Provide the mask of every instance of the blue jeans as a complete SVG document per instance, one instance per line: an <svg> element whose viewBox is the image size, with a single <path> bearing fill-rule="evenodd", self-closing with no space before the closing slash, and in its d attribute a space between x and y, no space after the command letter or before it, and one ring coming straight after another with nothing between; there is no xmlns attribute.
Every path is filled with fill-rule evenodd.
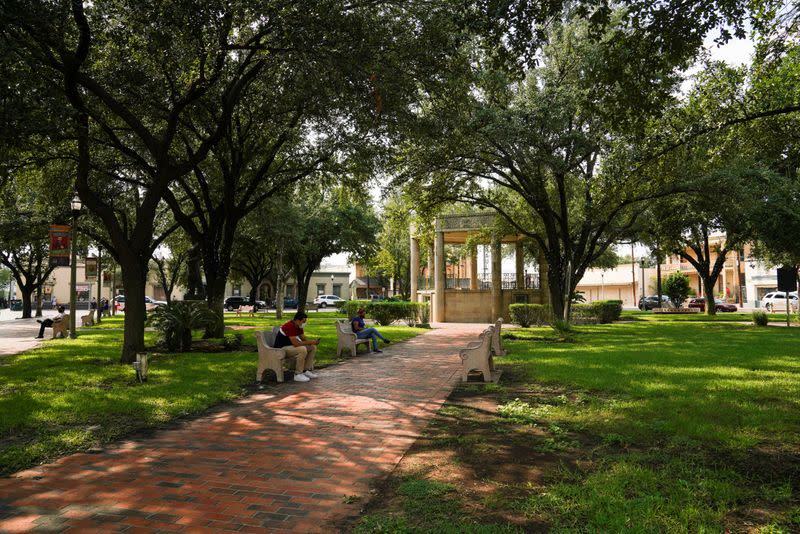
<svg viewBox="0 0 800 534"><path fill-rule="evenodd" d="M377 341L379 339L385 341L385 338L378 332L376 328L372 327L357 332L357 339L372 339L373 350L378 350L378 346Z"/></svg>

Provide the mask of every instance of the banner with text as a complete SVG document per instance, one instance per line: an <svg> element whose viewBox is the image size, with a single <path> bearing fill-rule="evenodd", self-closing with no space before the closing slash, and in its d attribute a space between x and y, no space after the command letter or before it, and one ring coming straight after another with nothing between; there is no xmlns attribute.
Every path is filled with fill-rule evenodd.
<svg viewBox="0 0 800 534"><path fill-rule="evenodd" d="M51 225L50 230L50 265L61 266L70 266L70 235L71 227L68 225Z"/></svg>

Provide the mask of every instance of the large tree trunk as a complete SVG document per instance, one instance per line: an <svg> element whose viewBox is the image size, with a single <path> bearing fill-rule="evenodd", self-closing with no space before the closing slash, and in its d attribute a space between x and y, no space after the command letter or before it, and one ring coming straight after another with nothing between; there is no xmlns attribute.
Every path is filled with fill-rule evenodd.
<svg viewBox="0 0 800 534"><path fill-rule="evenodd" d="M120 261L125 297L124 337L120 362L124 364L133 363L136 359L136 354L145 350L144 339L144 329L146 317L145 304L145 284L147 272L147 261L143 267L135 263L127 265ZM75 313L71 309L70 313Z"/></svg>
<svg viewBox="0 0 800 534"><path fill-rule="evenodd" d="M205 334L205 338L220 338L224 336L224 311L225 289L227 277L220 277L215 275L213 280L208 279L208 273L206 287L208 292L206 300L209 309L217 315L219 319L214 325L207 327Z"/></svg>
<svg viewBox="0 0 800 534"><path fill-rule="evenodd" d="M311 271L298 277L298 311L306 312L306 301L308 296L308 292L311 276L314 273Z"/></svg>
<svg viewBox="0 0 800 534"><path fill-rule="evenodd" d="M36 291L36 312L35 317L42 317L42 289L41 285L38 285Z"/></svg>
<svg viewBox="0 0 800 534"><path fill-rule="evenodd" d="M705 314L709 316L716 316L716 307L714 293L714 288L718 277L703 276L702 279L705 297Z"/></svg>
<svg viewBox="0 0 800 534"><path fill-rule="evenodd" d="M568 321L570 311L569 306L570 300L568 295L565 296L566 293L563 280L562 281L563 274L560 268L560 264L548 260L548 288L550 295L550 303L554 319L555 318Z"/></svg>
<svg viewBox="0 0 800 534"><path fill-rule="evenodd" d="M33 288L27 284L23 285L17 280L19 290L20 290L22 298L22 318L32 318L32 298Z"/></svg>

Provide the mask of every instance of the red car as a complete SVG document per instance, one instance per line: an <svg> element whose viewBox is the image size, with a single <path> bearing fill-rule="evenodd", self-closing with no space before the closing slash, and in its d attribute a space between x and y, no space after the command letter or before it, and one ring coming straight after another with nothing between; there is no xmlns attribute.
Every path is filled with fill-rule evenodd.
<svg viewBox="0 0 800 534"><path fill-rule="evenodd" d="M716 312L735 312L738 310L737 306L733 304L727 303L720 299L715 299L716 307ZM689 301L688 308L698 308L703 311L705 311L705 298L694 298Z"/></svg>

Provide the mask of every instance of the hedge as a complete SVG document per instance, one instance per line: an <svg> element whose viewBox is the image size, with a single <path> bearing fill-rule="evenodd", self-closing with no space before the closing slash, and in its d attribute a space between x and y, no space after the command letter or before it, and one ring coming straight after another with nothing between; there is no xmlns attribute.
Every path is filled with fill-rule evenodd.
<svg viewBox="0 0 800 534"><path fill-rule="evenodd" d="M397 320L403 320L412 325L426 322L426 318L429 317L428 303L401 301L379 301L354 300L347 301L340 306L339 310L350 318L355 317L359 308L364 308L367 315L375 320L379 325L384 326L388 325Z"/></svg>
<svg viewBox="0 0 800 534"><path fill-rule="evenodd" d="M609 323L620 319L622 310L622 300L603 300L585 304L572 304L571 309L571 320L580 323ZM544 304L510 304L509 309L512 322L524 327L528 327L532 325L541 326L545 324L552 324L552 309L550 305Z"/></svg>

